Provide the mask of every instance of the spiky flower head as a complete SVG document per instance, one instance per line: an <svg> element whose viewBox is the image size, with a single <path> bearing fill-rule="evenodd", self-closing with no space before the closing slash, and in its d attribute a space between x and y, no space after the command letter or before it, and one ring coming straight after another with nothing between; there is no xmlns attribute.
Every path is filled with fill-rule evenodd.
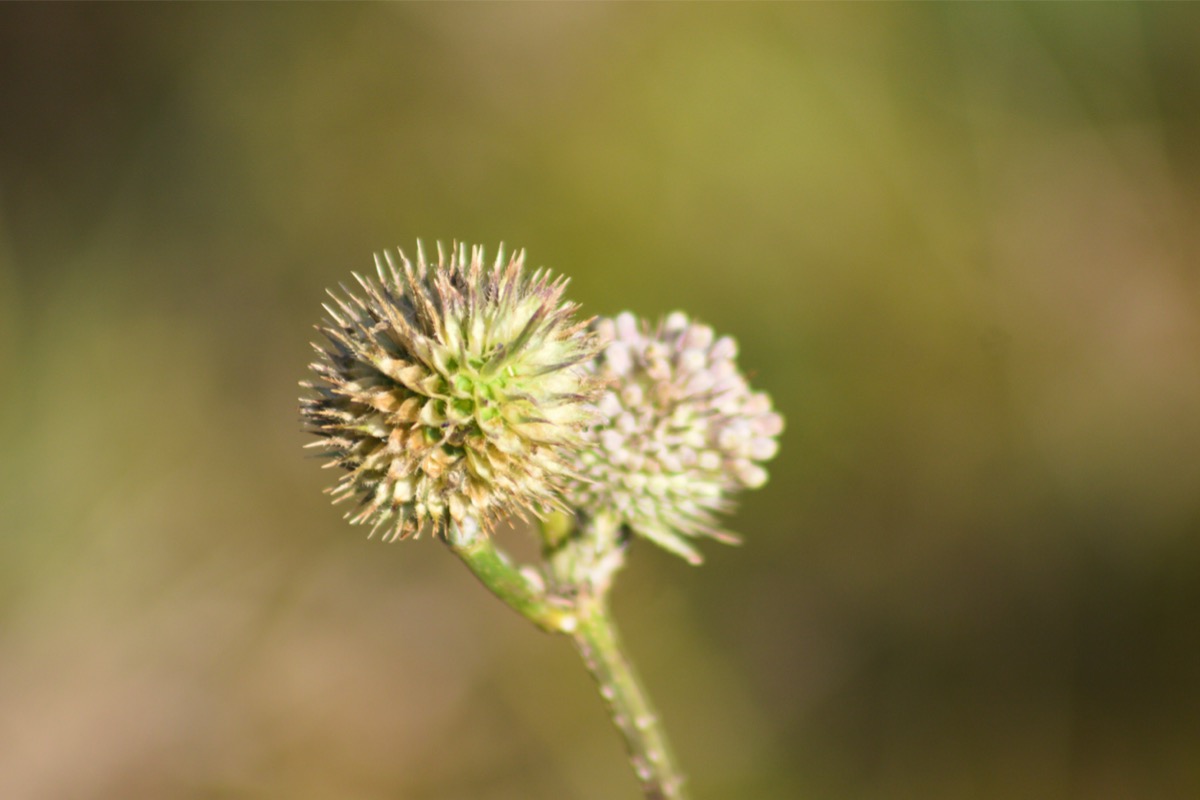
<svg viewBox="0 0 1200 800"><path fill-rule="evenodd" d="M567 281L544 270L526 274L521 250L505 263L502 246L492 266L485 266L483 247L454 246L448 256L439 242L437 264L428 263L419 242L415 265L404 254L376 256L377 280L354 274L360 293L342 286L342 296L332 292L320 330L329 342L311 368L318 380L304 384L313 394L301 401L302 416L332 466L346 471L330 491L335 503L354 498L359 506L346 515L355 523L367 523L393 541L429 528L444 536L452 524L489 530L504 515L542 512L558 506L557 491L567 474L570 448L579 446L582 428L595 416L588 404L596 384L584 365L597 351L597 338L573 317L578 306L561 299Z"/></svg>
<svg viewBox="0 0 1200 800"><path fill-rule="evenodd" d="M774 457L783 422L765 393L752 391L734 363L738 348L730 337L715 338L711 327L692 322L684 313L674 312L653 329L629 313L598 321L595 327L607 346L588 366L607 386L597 404L603 420L588 429L589 446L577 455L576 470L584 480L572 480L567 491L568 502L589 515L605 515L695 564L702 559L689 540L702 535L733 542L738 537L720 528L715 515L730 508L733 491L761 486L768 478L760 463Z"/></svg>

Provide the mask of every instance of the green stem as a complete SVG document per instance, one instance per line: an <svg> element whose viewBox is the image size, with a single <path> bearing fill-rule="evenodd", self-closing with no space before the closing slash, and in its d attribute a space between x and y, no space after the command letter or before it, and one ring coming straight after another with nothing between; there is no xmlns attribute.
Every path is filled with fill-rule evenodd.
<svg viewBox="0 0 1200 800"><path fill-rule="evenodd" d="M569 609L553 603L543 587L517 569L494 545L490 537L486 535L451 536L446 540L449 547L490 591L519 613L547 632L556 633L568 632L575 627L576 615Z"/></svg>
<svg viewBox="0 0 1200 800"><path fill-rule="evenodd" d="M596 683L613 722L624 739L629 758L647 800L687 800L683 776L675 764L662 725L627 656L623 651L606 602L612 579L624 562L617 525L610 519L594 519L578 530L568 527L547 544L546 556L551 589L514 566L476 525L469 523L449 529L445 543L491 592L546 632L569 634Z"/></svg>
<svg viewBox="0 0 1200 800"><path fill-rule="evenodd" d="M687 800L683 776L675 764L662 726L628 658L621 649L616 629L602 597L582 597L577 604L578 623L571 635L608 708L612 720L624 738L629 757L647 800Z"/></svg>

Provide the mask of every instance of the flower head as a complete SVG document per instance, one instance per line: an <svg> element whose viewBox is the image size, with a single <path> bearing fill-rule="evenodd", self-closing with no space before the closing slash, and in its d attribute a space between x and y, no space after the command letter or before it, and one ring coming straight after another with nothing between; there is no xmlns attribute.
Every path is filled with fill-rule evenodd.
<svg viewBox="0 0 1200 800"><path fill-rule="evenodd" d="M629 313L597 322L596 328L607 345L589 366L607 387L597 403L603 421L588 428L590 446L578 454L575 468L583 479L568 484L567 501L587 514L610 514L620 523L696 564L702 559L688 539L704 534L725 541L737 541L734 535L718 527L715 514L729 509L731 492L763 485L768 475L759 463L774 457L784 422L765 393L753 392L735 365L736 345L730 337L715 338L711 328L690 321L682 312L672 313L653 330Z"/></svg>
<svg viewBox="0 0 1200 800"><path fill-rule="evenodd" d="M502 515L536 513L561 505L556 494L568 471L569 457L564 449L579 446L582 428L592 419L588 401L595 398L594 383L583 364L597 352L596 337L573 318L577 305L561 300L566 281L541 269L530 275L523 270L523 250L505 262L502 249L492 266L485 266L483 248L458 245L447 255L439 243L437 264L428 264L419 243L415 265L405 255L376 257L378 281L355 274L361 293L345 288L325 307L328 317L318 328L329 341L311 367L318 379L304 384L313 394L301 400L302 417L332 465L346 471L330 491L336 502L355 497L359 506L347 514L352 523L368 523L394 541L429 527L444 536L450 525L474 522L487 532Z"/></svg>

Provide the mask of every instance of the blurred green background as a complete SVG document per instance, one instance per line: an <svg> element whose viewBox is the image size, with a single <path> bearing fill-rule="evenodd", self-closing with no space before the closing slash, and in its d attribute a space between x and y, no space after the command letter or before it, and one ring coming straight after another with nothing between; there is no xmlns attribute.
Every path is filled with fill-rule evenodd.
<svg viewBox="0 0 1200 800"><path fill-rule="evenodd" d="M370 265L374 250L442 239L527 247L530 262L567 273L586 314L688 312L737 337L754 386L770 391L789 422L767 488L741 498L742 548L709 547L701 569L641 545L616 590L617 615L700 799L1197 798L1200 788L1200 7L1193 5L15 5L0 6L0 794L3 798L237 798L458 800L615 800L639 795L616 735L567 642L544 636L495 601L433 540L386 546L345 525L320 490L330 478L302 454L296 402L325 288Z"/></svg>

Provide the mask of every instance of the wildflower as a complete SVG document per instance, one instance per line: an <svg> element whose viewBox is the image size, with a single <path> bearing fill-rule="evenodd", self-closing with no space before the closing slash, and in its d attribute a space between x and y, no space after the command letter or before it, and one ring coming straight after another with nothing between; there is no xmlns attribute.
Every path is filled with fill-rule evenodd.
<svg viewBox="0 0 1200 800"><path fill-rule="evenodd" d="M579 447L595 385L582 363L595 355L597 340L574 316L577 306L561 299L567 281L542 269L527 275L522 250L505 263L502 247L492 267L485 266L483 247L454 246L448 256L439 243L437 265L429 264L419 243L415 265L405 255L376 257L378 281L355 274L361 295L342 286L343 298L332 292L320 330L329 342L311 368L318 379L304 384L313 394L301 401L302 418L332 466L346 471L330 492L337 503L355 497L359 506L347 514L353 524L368 523L391 541L418 533L428 525L436 535L446 535L451 525L490 531L496 521L510 512L522 517L560 506L557 493L569 467L564 448Z"/></svg>
<svg viewBox="0 0 1200 800"><path fill-rule="evenodd" d="M571 481L566 492L569 502L588 515L605 515L695 564L702 559L689 540L704 535L728 542L738 541L736 536L720 528L715 515L731 508L730 495L737 490L761 486L768 478L761 464L775 455L783 421L766 394L752 391L735 365L736 343L729 337L715 338L712 328L692 322L681 312L672 313L653 330L627 312L598 322L596 329L607 345L589 366L606 387L597 404L603 421L588 428L590 446L578 454L575 467L582 479Z"/></svg>

